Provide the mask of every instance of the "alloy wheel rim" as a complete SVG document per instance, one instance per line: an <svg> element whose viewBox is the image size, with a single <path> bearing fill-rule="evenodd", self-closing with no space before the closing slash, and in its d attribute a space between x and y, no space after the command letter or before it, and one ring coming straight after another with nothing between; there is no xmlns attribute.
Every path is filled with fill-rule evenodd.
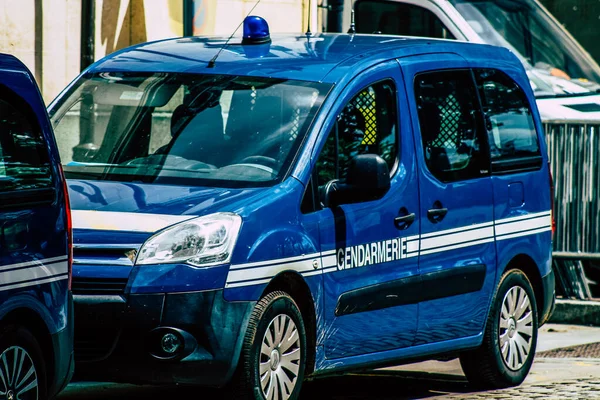
<svg viewBox="0 0 600 400"><path fill-rule="evenodd" d="M4 398L8 400L38 400L38 381L37 372L32 359L26 350L19 346L13 346L6 349L0 356L0 398Z"/></svg>
<svg viewBox="0 0 600 400"><path fill-rule="evenodd" d="M294 322L288 315L280 314L275 317L269 324L263 338L261 345L261 351L259 359L259 374L262 393L267 400L287 400L291 395L297 382L300 366L301 350L299 333Z"/></svg>
<svg viewBox="0 0 600 400"><path fill-rule="evenodd" d="M515 286L510 289L504 297L500 314L499 329L499 344L503 361L510 370L516 371L523 367L527 360L531 350L533 338L533 315L531 302L525 290L519 286Z"/></svg>

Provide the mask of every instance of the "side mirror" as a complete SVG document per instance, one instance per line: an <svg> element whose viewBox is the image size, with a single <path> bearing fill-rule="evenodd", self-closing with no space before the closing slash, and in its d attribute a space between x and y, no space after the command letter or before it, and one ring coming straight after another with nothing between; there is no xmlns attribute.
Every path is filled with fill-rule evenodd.
<svg viewBox="0 0 600 400"><path fill-rule="evenodd" d="M391 183L389 169L386 162L380 156L373 154L364 154L355 157L351 160L345 181L333 181L326 185L324 192L324 197L323 202L325 207L335 207L340 205L375 200L381 198L389 190Z"/></svg>

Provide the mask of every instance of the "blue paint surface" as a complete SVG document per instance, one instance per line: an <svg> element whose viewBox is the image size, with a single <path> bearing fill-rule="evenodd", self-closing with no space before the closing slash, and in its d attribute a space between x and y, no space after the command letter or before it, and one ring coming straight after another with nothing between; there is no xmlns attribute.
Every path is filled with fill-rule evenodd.
<svg viewBox="0 0 600 400"><path fill-rule="evenodd" d="M33 192L25 187L15 191L8 186L2 188L0 210L0 267L2 275L0 279L0 324L4 324L7 317L13 318L29 329L43 326L52 337L38 336L37 340L41 343L52 342L54 347L48 351L56 357L50 360L55 375L48 382L48 395L53 396L66 385L72 374L73 324L72 301L68 283L69 266L68 253L67 212L63 181L59 164L60 160L53 132L44 103L34 78L26 66L13 56L2 54L0 58L0 82L3 92L2 100L12 105L18 113L27 118L35 137L39 129L43 150L48 153L52 182L48 190L53 195L50 201L32 203ZM17 142L20 138L11 138L12 132L4 130L1 148L13 140ZM10 162L9 147L3 149L3 176L5 163Z"/></svg>
<svg viewBox="0 0 600 400"><path fill-rule="evenodd" d="M334 84L303 141L289 175L275 186L247 189L175 186L99 181L69 180L73 209L136 213L200 216L218 212L233 212L241 216L243 222L230 264L237 268L246 263L271 268L262 279L249 278L243 285L228 285L228 277L235 269L228 265L200 268L182 264L148 266L116 265L125 253L82 255L75 269L75 277L114 277L128 280L126 294L152 294L223 289L225 303L259 301L269 283L280 273L290 273L307 282L316 316L316 369L318 373L388 364L409 357L420 357L477 347L481 342L490 304L502 273L516 256L527 256L536 265L541 277L551 272L551 232L463 247L351 269L338 268L339 258L328 273L309 270L297 271L291 260L303 256L317 264L340 249L399 238L427 235L507 219L551 210L548 168L516 175L490 176L445 185L427 171L424 159L413 86L416 73L442 69L494 68L504 71L524 89L533 110L544 166L548 160L535 100L521 62L505 49L485 45L376 35L320 34L312 36L273 35L273 43L265 47L267 55L257 60L235 38L211 69L206 66L223 45L224 38L186 38L147 43L122 50L95 63L87 72L134 71L173 72L196 74L229 74L327 82ZM336 210L326 209L304 214L299 209L319 153L340 109L361 89L384 78L393 81L397 89L398 118L398 157L391 188L382 199L373 202L343 205ZM484 265L485 271L482 287L474 292L336 317L335 310L342 293L412 277L419 284L423 275L450 271L472 265ZM106 244L137 249L152 233L83 229L75 231L75 243L82 245ZM398 230L393 222L402 206L416 214L416 220L407 230ZM433 225L426 213L437 199L450 211L442 222ZM507 187L514 180L524 183L523 204L516 208L509 198ZM346 225L341 229L335 215L342 215Z"/></svg>

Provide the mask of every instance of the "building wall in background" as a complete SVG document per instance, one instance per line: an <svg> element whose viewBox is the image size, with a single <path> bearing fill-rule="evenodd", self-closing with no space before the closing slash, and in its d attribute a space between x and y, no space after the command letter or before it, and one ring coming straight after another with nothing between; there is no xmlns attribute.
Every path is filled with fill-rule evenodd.
<svg viewBox="0 0 600 400"><path fill-rule="evenodd" d="M80 0L1 0L0 5L0 52L11 54L22 60L34 74L42 92L47 101L56 94L71 80L75 77L79 69L80 35Z"/></svg>
<svg viewBox="0 0 600 400"><path fill-rule="evenodd" d="M0 52L12 54L22 60L34 74L47 104L51 102L61 90L79 74L81 53L81 0L0 0ZM94 56L96 60L125 47L142 42L183 36L183 0L95 0L95 33ZM194 0L194 35L230 35L254 6L257 0ZM265 17L268 21L272 32L302 32L306 30L309 0L262 0L252 13ZM312 12L312 32L318 31L320 24L316 12ZM312 4L315 11L318 0L313 0Z"/></svg>
<svg viewBox="0 0 600 400"><path fill-rule="evenodd" d="M600 0L541 0L541 2L590 54L600 65L600 41L598 40L600 33Z"/></svg>

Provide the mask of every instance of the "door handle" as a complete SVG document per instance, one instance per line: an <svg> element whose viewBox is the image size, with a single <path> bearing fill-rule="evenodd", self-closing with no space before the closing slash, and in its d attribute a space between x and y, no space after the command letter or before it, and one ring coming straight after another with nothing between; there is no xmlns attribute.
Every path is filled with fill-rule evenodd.
<svg viewBox="0 0 600 400"><path fill-rule="evenodd" d="M408 211L404 206L399 212L401 215L394 218L394 223L397 228L401 230L404 230L408 228L414 221L416 217L414 213L408 213Z"/></svg>
<svg viewBox="0 0 600 400"><path fill-rule="evenodd" d="M436 208L428 210L427 215L429 220L433 223L437 223L443 220L446 215L449 209L440 207L441 208Z"/></svg>

